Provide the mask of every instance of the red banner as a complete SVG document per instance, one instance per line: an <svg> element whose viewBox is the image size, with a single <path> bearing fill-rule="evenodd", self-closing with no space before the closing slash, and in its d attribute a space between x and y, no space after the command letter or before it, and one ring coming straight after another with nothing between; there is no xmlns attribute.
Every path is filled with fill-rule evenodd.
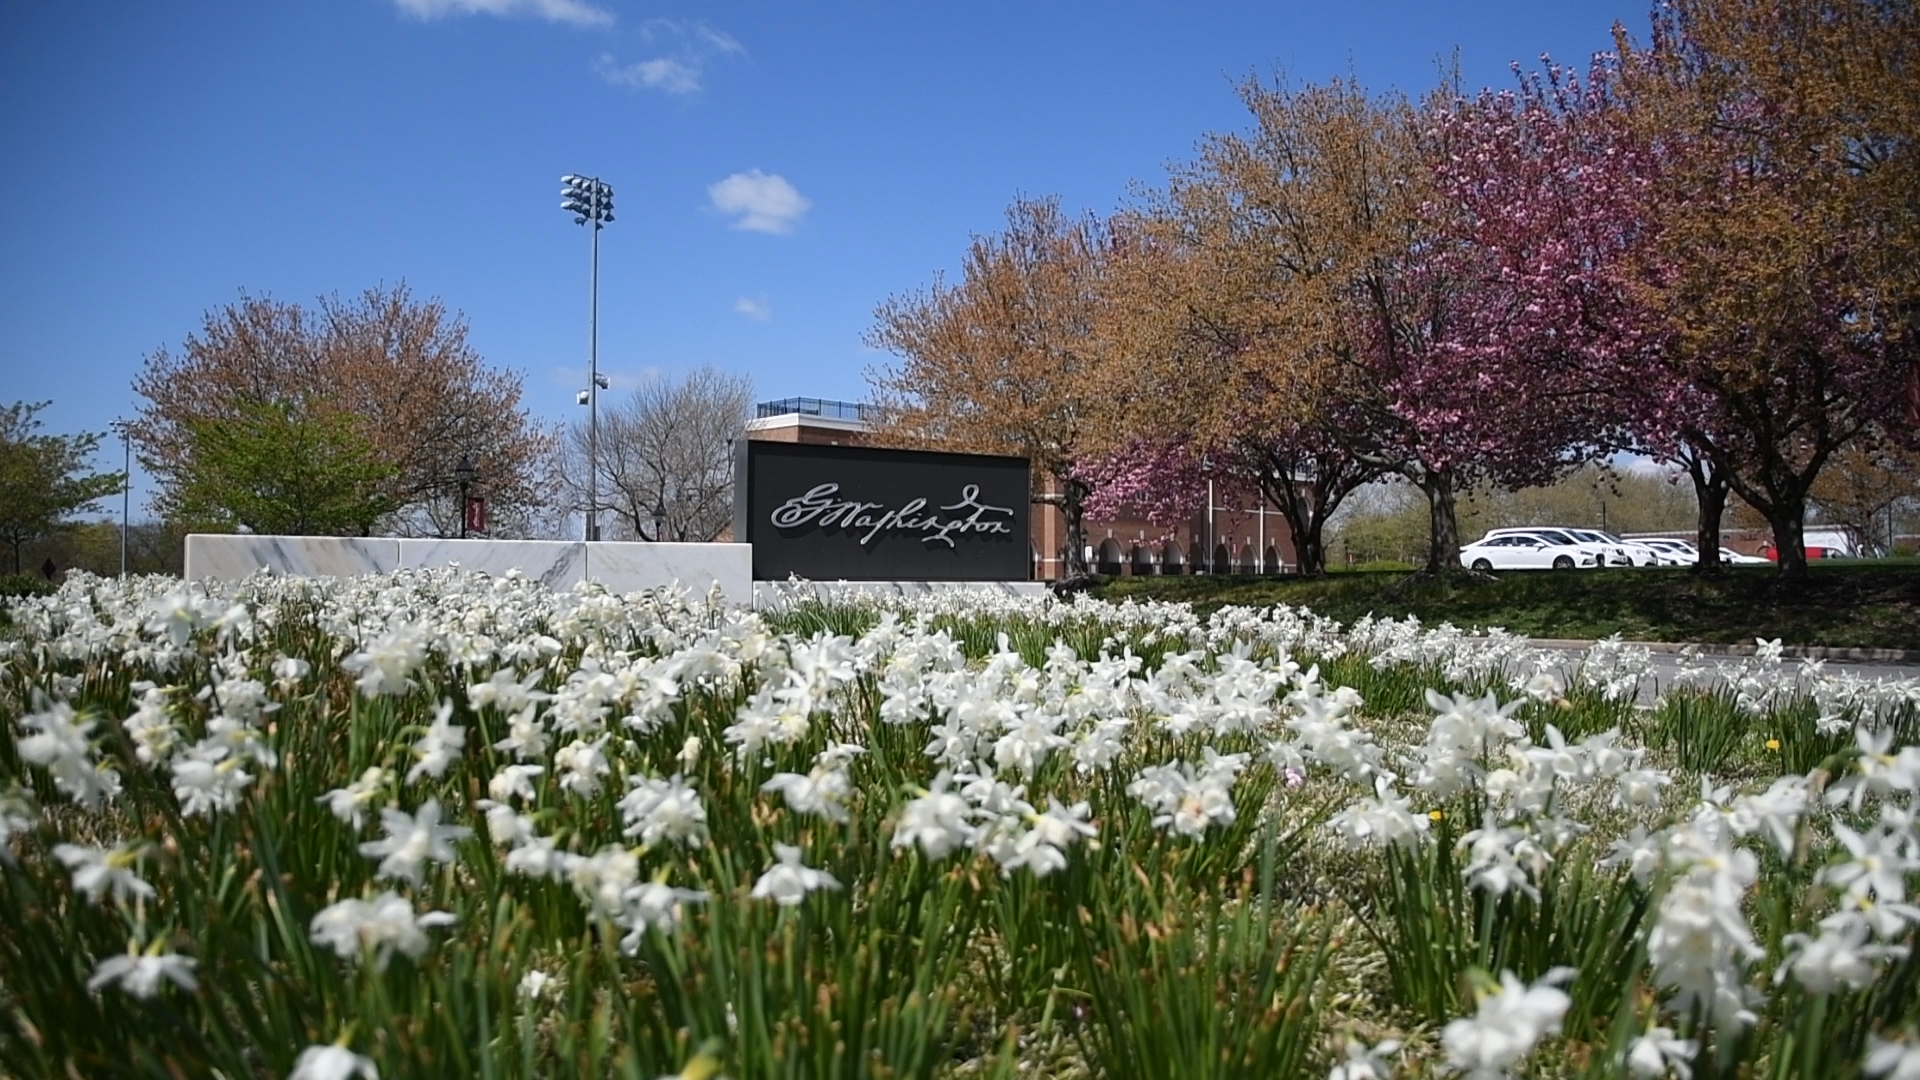
<svg viewBox="0 0 1920 1080"><path fill-rule="evenodd" d="M466 531L470 533L484 532L486 528L486 502L484 498L478 497L469 497L466 502L465 509L465 519Z"/></svg>

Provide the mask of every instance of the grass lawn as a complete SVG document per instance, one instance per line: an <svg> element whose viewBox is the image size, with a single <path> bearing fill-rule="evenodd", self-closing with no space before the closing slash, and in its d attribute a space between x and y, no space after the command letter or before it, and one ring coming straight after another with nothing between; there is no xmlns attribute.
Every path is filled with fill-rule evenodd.
<svg viewBox="0 0 1920 1080"><path fill-rule="evenodd" d="M1414 615L1429 624L1447 620L1458 626L1502 627L1514 633L1543 638L1598 638L1618 633L1631 640L1749 643L1756 637L1781 639L1785 644L1920 649L1920 559L1815 561L1810 579L1798 585L1781 581L1772 566L1732 569L1709 579L1680 568L1632 568L1563 572L1505 572L1495 582L1423 582L1395 591L1408 575L1402 572L1339 572L1323 578L1214 576L1122 578L1109 582L1094 594L1111 601L1130 597L1190 602L1206 612L1224 605L1290 604L1347 622L1367 614L1398 617Z"/></svg>

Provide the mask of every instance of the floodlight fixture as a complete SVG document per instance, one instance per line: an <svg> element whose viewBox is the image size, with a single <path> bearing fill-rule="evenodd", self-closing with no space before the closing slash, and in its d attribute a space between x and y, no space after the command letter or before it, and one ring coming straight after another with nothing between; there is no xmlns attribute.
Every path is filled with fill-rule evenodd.
<svg viewBox="0 0 1920 1080"><path fill-rule="evenodd" d="M597 485L598 474L597 437L597 392L608 387L608 382L597 371L597 312L598 234L603 225L613 222L613 194L611 186L598 178L569 173L562 176L562 209L573 215L576 225L590 224L591 246L589 343L589 386L585 393L589 414L588 453L588 501L585 539L599 540Z"/></svg>

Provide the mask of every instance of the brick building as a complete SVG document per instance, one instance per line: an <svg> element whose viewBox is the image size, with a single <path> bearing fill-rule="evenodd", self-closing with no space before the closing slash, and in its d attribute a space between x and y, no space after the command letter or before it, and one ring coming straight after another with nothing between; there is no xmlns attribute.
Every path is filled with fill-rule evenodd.
<svg viewBox="0 0 1920 1080"><path fill-rule="evenodd" d="M1171 530L1137 517L1085 521L1087 560L1096 571L1113 576L1200 573L1278 573L1297 570L1294 544L1284 516L1272 504L1211 489L1204 500L1209 508ZM878 411L871 405L807 398L789 398L757 404L754 418L745 425L747 438L811 444L860 445L869 442ZM1032 507L1031 553L1034 579L1051 580L1066 576L1067 557L1064 513L1056 506L1038 503ZM1047 485L1048 477L1035 475L1036 485Z"/></svg>

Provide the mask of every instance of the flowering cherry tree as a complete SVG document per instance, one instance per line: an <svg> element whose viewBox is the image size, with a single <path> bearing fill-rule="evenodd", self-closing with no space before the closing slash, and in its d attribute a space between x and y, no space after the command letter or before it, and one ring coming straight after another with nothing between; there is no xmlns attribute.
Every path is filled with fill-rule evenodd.
<svg viewBox="0 0 1920 1080"><path fill-rule="evenodd" d="M1156 443L1141 441L1089 463L1084 470L1095 493L1088 500L1089 513L1105 519L1134 512L1168 530L1192 519L1204 505L1201 500L1209 482L1252 495L1278 508L1288 523L1300 572L1319 574L1326 569L1325 525L1349 495L1379 474L1347 453L1332 434L1304 425L1278 429L1256 429L1210 449L1195 440Z"/></svg>
<svg viewBox="0 0 1920 1080"><path fill-rule="evenodd" d="M1484 385L1542 385L1562 422L1580 424L1604 447L1634 449L1688 464L1700 496L1702 553L1717 551L1717 490L1722 484L1768 518L1787 574L1806 572L1801 529L1809 489L1834 452L1891 418L1915 355L1898 300L1912 284L1886 268L1886 251L1899 240L1872 195L1873 156L1886 115L1840 108L1820 55L1883 54L1859 28L1872 21L1861 4L1836 4L1831 18L1861 24L1846 32L1799 23L1803 13L1704 0L1676 6L1656 20L1651 47L1598 60L1584 81L1561 68L1523 79L1517 93L1483 95L1439 114L1435 185L1454 213L1446 219L1456 243L1440 250L1478 284L1454 310L1454 329ZM1788 42L1806 64L1776 65L1777 42Z"/></svg>
<svg viewBox="0 0 1920 1080"><path fill-rule="evenodd" d="M1488 92L1436 112L1434 179L1451 237L1450 260L1477 284L1456 312L1459 354L1490 393L1489 409L1526 410L1531 420L1579 425L1597 449L1632 450L1686 464L1696 486L1702 566L1717 563L1719 520L1727 489L1723 474L1699 447L1709 442L1701 393L1662 364L1679 346L1648 298L1632 284L1632 260L1656 241L1644 211L1656 193L1663 162L1612 92L1609 65L1597 61L1586 80L1551 64L1544 73L1522 74L1518 91ZM1521 402L1491 392L1500 385L1533 387Z"/></svg>
<svg viewBox="0 0 1920 1080"><path fill-rule="evenodd" d="M1505 332L1498 320L1471 318L1488 270L1448 227L1454 210L1433 187L1433 121L1428 111L1398 97L1372 98L1356 84L1340 81L1296 90L1250 83L1241 92L1255 122L1250 132L1210 137L1196 163L1176 171L1166 194L1138 230L1147 239L1115 261L1109 281L1134 288L1119 307L1145 313L1130 330L1129 370L1153 388L1136 411L1151 444L1230 463L1288 512L1304 566L1323 565L1318 529L1348 490L1374 476L1398 473L1422 489L1430 505L1429 573L1458 569L1455 492L1481 478L1516 485L1543 481L1581 456L1568 445L1582 429L1551 409L1542 372L1497 365L1475 336ZM1165 463L1158 452L1143 457L1137 487L1161 490L1151 466Z"/></svg>

